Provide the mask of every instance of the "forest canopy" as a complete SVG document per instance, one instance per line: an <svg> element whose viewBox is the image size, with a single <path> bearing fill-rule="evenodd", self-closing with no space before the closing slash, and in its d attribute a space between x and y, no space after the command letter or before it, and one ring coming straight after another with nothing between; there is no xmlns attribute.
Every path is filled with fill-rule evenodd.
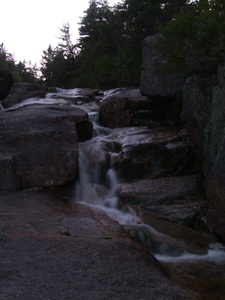
<svg viewBox="0 0 225 300"><path fill-rule="evenodd" d="M13 54L9 53L7 49L5 48L4 43L0 44L0 70L4 70L12 73L15 81L18 82L35 82L37 81L37 77L38 69L35 64L34 66L29 62L25 62L25 60L22 62L16 63Z"/></svg>
<svg viewBox="0 0 225 300"><path fill-rule="evenodd" d="M123 86L139 86L142 60L142 50L141 46L143 39L150 35L159 34L157 49L166 58L165 63L160 68L162 72L182 72L186 77L197 74L208 75L213 74L218 66L224 59L225 35L224 31L225 19L225 3L221 0L200 0L196 1L184 0L123 0L111 8L106 0L92 0L80 21L79 28L79 38L76 44L71 43L71 29L68 23L63 24L60 30L59 42L55 48L50 45L43 51L40 70L42 74L38 80L49 86L57 86L63 88L83 87L98 88L102 89ZM5 69L13 73L18 81L33 81L37 79L38 69L24 62L15 63L13 55L9 53L2 44L0 48L0 69Z"/></svg>

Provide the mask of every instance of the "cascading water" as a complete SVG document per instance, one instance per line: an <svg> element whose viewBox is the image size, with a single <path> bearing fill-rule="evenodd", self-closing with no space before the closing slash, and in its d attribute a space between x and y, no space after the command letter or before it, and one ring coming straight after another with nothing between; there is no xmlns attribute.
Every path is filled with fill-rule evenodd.
<svg viewBox="0 0 225 300"><path fill-rule="evenodd" d="M79 182L76 186L75 201L96 207L104 212L111 218L115 220L123 226L124 230L130 234L134 239L139 241L169 270L168 274L173 274L177 279L181 278L181 286L186 278L187 286L197 286L197 295L199 287L207 288L206 295L203 299L224 299L225 288L224 284L225 280L225 247L219 243L215 243L209 246L209 250L202 254L196 254L188 252L183 246L182 242L159 232L152 227L143 223L134 211L126 212L119 210L119 206L117 194L117 188L119 184L117 174L114 168L118 155L113 149L115 144L119 145L116 139L117 133L110 129L102 127L98 125L98 104L93 102L85 102L81 96L80 89L65 90L56 88L56 92L48 93L45 99L39 98L32 98L25 100L18 104L5 110L14 110L24 105L37 104L52 104L60 106L74 106L81 105L80 108L89 112L89 117L94 125L94 132L92 140L79 144L80 160L79 166L80 172ZM126 143L137 142L134 134L126 136ZM217 291L212 297L208 297L208 286ZM115 93L115 90L108 93ZM0 105L0 110L4 110ZM131 128L128 130L136 130Z"/></svg>
<svg viewBox="0 0 225 300"><path fill-rule="evenodd" d="M108 170L104 170L105 166L100 163L102 162L93 163L95 156L101 152L102 144L104 148L107 141L107 136L112 133L112 130L99 126L97 122L99 117L95 114L91 114L91 119L94 126L94 136L91 141L87 141L79 144L79 181L76 187L75 197L76 201L96 206L107 213L111 218L117 221L121 224L135 224L140 221L138 217L126 212L124 212L118 209L118 198L116 194L118 183L117 173L114 168L114 161L117 154L109 151L107 151L110 163L109 162ZM102 173L106 174L102 180Z"/></svg>
<svg viewBox="0 0 225 300"><path fill-rule="evenodd" d="M224 247L219 244L213 244L205 255L190 254L180 248L178 244L169 237L157 231L149 225L143 224L139 217L134 214L119 210L118 198L116 194L118 184L118 180L116 172L114 168L114 161L118 154L113 152L113 145L107 152L109 162L107 168L101 160L95 163L95 156L101 151L101 147L107 147L106 144L113 143L112 137L107 141L108 137L114 130L102 127L98 125L98 112L88 110L90 119L94 125L94 130L93 139L84 143L80 143L79 148L80 155L79 162L80 175L79 182L76 187L76 201L96 206L107 213L111 218L122 224L127 231L133 234L135 238L142 242L157 259L163 262L200 261L225 261ZM1 111L14 110L22 106L33 104L46 104L67 105L78 105L86 103L82 99L79 89L66 90L57 88L55 92L47 94L45 98L29 98L10 108L4 109L0 106ZM88 103L87 109L92 104Z"/></svg>
<svg viewBox="0 0 225 300"><path fill-rule="evenodd" d="M114 161L118 153L111 152L107 152L110 157L110 163L107 170L104 170L105 166L100 163L102 162L94 163L96 155L100 154L102 145L104 149L106 144L113 141L107 139L113 130L102 127L98 125L98 113L92 113L90 117L94 125L94 136L92 140L80 143L79 148L79 181L76 187L76 192L75 201L84 203L88 205L93 205L106 213L111 218L123 225L125 230L126 230L137 239L160 261L165 262L200 261L215 261L215 257L220 257L219 261L225 261L224 247L221 249L215 248L213 244L206 255L201 255L189 253L183 249L179 244L179 242L168 236L159 232L149 225L143 224L140 218L132 213L119 210L118 198L116 194L117 188L119 183L116 172L114 168ZM102 173L105 173L103 180Z"/></svg>

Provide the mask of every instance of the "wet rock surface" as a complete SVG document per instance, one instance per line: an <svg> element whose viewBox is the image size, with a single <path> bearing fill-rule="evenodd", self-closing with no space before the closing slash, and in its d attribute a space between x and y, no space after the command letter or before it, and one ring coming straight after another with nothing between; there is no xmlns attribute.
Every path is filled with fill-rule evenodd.
<svg viewBox="0 0 225 300"><path fill-rule="evenodd" d="M208 260L210 253L210 243L217 241L207 227L207 200L204 193L204 184L186 131L150 120L154 112L147 104L147 99L136 89L115 89L102 93L98 90L76 89L67 91L56 89L44 99L38 98L28 99L2 113L2 154L0 182L5 186L13 185L21 188L32 186L36 175L43 187L43 178L59 177L60 181L55 181L56 185L61 185L71 180L76 180L67 166L71 159L64 159L68 152L78 160L78 140L80 153L79 158L83 161L81 171L86 172L84 183L76 183L76 200L88 201L92 206L74 203L74 196L70 192L71 186L67 185L57 189L41 190L37 189L0 193L0 236L2 267L0 274L3 284L3 299L107 299L208 299L220 299L224 289L222 272L217 267L215 262ZM92 140L88 140L92 135L92 125L86 114L90 112L90 120L97 121L96 113L104 102L107 113L104 118L109 120L108 127L122 126L113 130L105 127L95 126ZM15 116L15 123L26 135L13 135L8 138L7 131L17 127L6 120L8 115ZM44 153L51 158L53 164L46 164L46 175L39 171ZM117 190L122 211L114 210L118 205L116 194L118 178L111 168L115 169L122 183ZM223 270L225 260L220 260L225 254L221 252L215 252ZM190 258L185 262L177 262L186 254ZM146 120L148 127L130 127L136 124L144 125ZM42 142L46 138L49 142L46 150ZM78 167L77 162L73 170L77 174ZM87 166L83 157L83 153L88 161ZM34 136L30 128L36 128ZM48 181L46 186L52 186L52 182Z"/></svg>
<svg viewBox="0 0 225 300"><path fill-rule="evenodd" d="M117 89L109 91L101 99L99 102L99 121L101 125L110 128L122 127L137 126L144 126L151 125L151 114L152 116L150 104L146 97L141 94L139 89L135 89Z"/></svg>
<svg viewBox="0 0 225 300"><path fill-rule="evenodd" d="M78 88L66 90L54 88L49 88L47 92L52 93L52 99L59 99L67 101L70 101L71 104L81 105L85 103L89 103L90 102L95 101L96 97L101 93L98 89L82 88Z"/></svg>
<svg viewBox="0 0 225 300"><path fill-rule="evenodd" d="M4 190L38 186L54 186L61 185L76 178L78 167L78 139L85 135L86 130L80 130L77 136L76 124L82 124L82 122L88 122L88 114L79 108L66 108L50 105L31 105L18 109L1 113L0 124L0 189Z"/></svg>
<svg viewBox="0 0 225 300"><path fill-rule="evenodd" d="M116 167L119 175L122 180L130 180L161 177L170 176L191 174L196 173L197 169L196 161L189 140L185 131L167 128L156 127L153 129L149 129L146 127L130 127L132 128L116 129L114 132L109 138L117 140L115 145L114 143L115 150L120 149L118 160Z"/></svg>
<svg viewBox="0 0 225 300"><path fill-rule="evenodd" d="M46 96L47 92L47 88L41 85L30 83L14 83L8 95L7 96L1 103L4 108L8 108L13 106L18 103L29 98L43 98Z"/></svg>
<svg viewBox="0 0 225 300"><path fill-rule="evenodd" d="M195 199L199 199L201 196L199 192L200 184L199 182L200 178L194 175L195 176L176 176L166 177L155 179L136 180L130 183L125 183L120 185L118 193L122 201L129 202L135 202L139 204L144 205L148 207L153 206L164 204L170 204L177 203L183 200L190 201Z"/></svg>
<svg viewBox="0 0 225 300"><path fill-rule="evenodd" d="M117 222L111 220L102 212L81 204L70 204L64 199L56 198L48 193L38 190L28 190L13 192L0 192L0 267L1 288L0 299L80 299L161 299L196 299L170 280L167 274L157 261L142 247L129 239Z"/></svg>

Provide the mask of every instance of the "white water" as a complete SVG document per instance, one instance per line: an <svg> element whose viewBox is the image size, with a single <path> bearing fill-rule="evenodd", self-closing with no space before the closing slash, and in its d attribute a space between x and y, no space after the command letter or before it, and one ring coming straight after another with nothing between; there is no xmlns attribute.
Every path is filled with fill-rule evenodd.
<svg viewBox="0 0 225 300"><path fill-rule="evenodd" d="M106 181L102 185L101 174L102 172L100 163L91 167L89 157L82 149L89 148L89 155L100 151L100 147L103 140L107 140L107 135L111 134L113 130L99 126L98 123L98 112L90 112L89 116L94 125L94 138L90 141L80 144L80 178L76 190L76 200L89 205L93 205L106 213L111 218L115 220L122 225L126 226L134 231L138 238L149 250L159 260L163 262L174 262L172 263L207 261L218 263L225 262L225 248L220 244L212 244L209 249L207 254L203 255L188 253L179 249L175 249L173 245L177 245L175 240L157 231L150 226L143 224L140 218L134 214L119 210L118 198L116 194L117 188L119 183L116 172L114 169L114 161L117 155L116 153L108 153L111 157L111 165L106 174ZM35 97L25 100L11 108L5 110L13 110L25 105L36 104L47 104L72 105L72 99L78 99L76 104L79 104L79 96L80 89L65 90L61 89L57 89L57 93L49 93L44 99ZM132 135L126 137L131 144ZM107 93L116 93L115 89ZM0 103L0 110L4 110ZM137 141L135 136L135 143Z"/></svg>
<svg viewBox="0 0 225 300"><path fill-rule="evenodd" d="M94 126L94 136L91 141L87 141L83 143L80 143L79 152L79 181L76 187L76 195L75 197L76 201L84 203L92 206L93 205L107 214L111 218L124 225L131 224L136 224L140 221L138 217L130 213L119 210L119 206L117 194L118 180L116 171L114 169L114 164L117 154L112 152L106 147L106 142L111 143L107 140L107 136L111 134L113 130L99 126L98 123L98 115L93 112L90 116ZM102 169L101 162L91 163L101 151L102 144L103 147L110 157L111 163L106 173L104 182L102 182L101 173L102 175Z"/></svg>
<svg viewBox="0 0 225 300"><path fill-rule="evenodd" d="M101 176L102 170L101 164L99 163L91 165L91 161L101 150L101 145L107 142L107 135L111 134L112 130L98 126L98 117L95 112L91 117L94 125L94 136L92 140L80 144L79 167L79 181L76 187L76 201L92 206L94 206L103 211L111 218L123 226L128 232L132 231L135 236L159 261L176 263L181 262L189 262L208 261L218 263L225 262L225 248L220 244L212 244L207 254L203 255L189 253L183 249L181 243L170 237L159 232L149 225L143 224L140 218L132 213L119 210L118 198L116 194L117 188L119 183L116 172L114 169L114 160L116 159L117 153L107 151L111 158L111 164L106 174L105 182L102 182Z"/></svg>
<svg viewBox="0 0 225 300"><path fill-rule="evenodd" d="M167 263L180 263L184 262L188 263L199 262L211 262L216 264L220 264L225 262L225 247L219 243L214 243L216 244L211 244L207 254L201 255L194 254L185 252L182 254L178 256L174 256L168 255L165 253L164 255L160 254L156 254L155 256L159 261Z"/></svg>
<svg viewBox="0 0 225 300"><path fill-rule="evenodd" d="M85 102L82 100L82 96L80 93L81 89L78 88L65 90L66 89L56 88L56 93L46 93L48 94L44 98L34 97L26 99L18 103L13 106L6 109L5 109L0 106L0 110L7 111L14 110L24 106L35 104L48 104L65 105L82 104Z"/></svg>
<svg viewBox="0 0 225 300"><path fill-rule="evenodd" d="M189 262L208 261L218 263L225 262L225 247L220 244L212 244L209 249L207 254L203 255L192 254L182 250L178 243L170 237L159 232L150 226L143 224L140 218L134 214L119 210L118 198L116 194L117 188L119 183L116 172L114 169L114 161L118 153L108 153L111 158L111 164L106 173L106 179L103 184L101 177L102 170L101 164L96 164L90 165L90 152L93 160L93 155L101 150L101 142L107 141L107 137L113 130L99 126L98 123L98 112L90 112L89 116L94 125L94 138L90 141L80 144L80 177L79 182L76 188L76 201L84 203L88 205L93 205L106 213L111 218L115 220L129 230L133 230L138 238L159 261L176 263L183 262ZM78 105L84 102L79 100L80 94L80 89L65 90L61 89L57 89L57 93L49 93L44 99L35 97L25 100L11 108L5 110L13 110L25 105L36 104L46 104L73 105L75 98ZM124 144L126 137L131 144L132 135L124 137ZM115 89L107 93L116 93ZM4 110L0 103L0 110ZM135 143L137 141L135 136ZM82 151L88 149L88 151Z"/></svg>

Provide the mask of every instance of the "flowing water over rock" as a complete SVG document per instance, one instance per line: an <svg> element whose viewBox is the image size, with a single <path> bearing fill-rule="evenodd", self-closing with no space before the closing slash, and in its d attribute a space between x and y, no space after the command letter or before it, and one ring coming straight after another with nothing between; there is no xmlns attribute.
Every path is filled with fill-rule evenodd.
<svg viewBox="0 0 225 300"><path fill-rule="evenodd" d="M224 299L225 289L225 250L222 244L213 242L209 233L201 229L199 233L192 228L187 228L186 224L181 223L182 215L177 216L177 210L183 211L188 205L189 211L192 204L196 204L196 218L185 217L190 224L198 219L203 223L199 212L206 203L196 192L192 193L192 189L197 189L196 176L193 172L193 168L190 159L190 150L186 144L186 136L181 132L177 133L174 129L138 127L109 129L98 125L98 103L93 101L97 91L76 89L67 91L59 89L47 95L45 99L35 98L27 99L11 108L5 110L15 109L25 105L36 104L56 104L60 106L78 106L88 112L90 120L94 123L94 137L90 140L79 143L79 181L76 185L74 198L74 202L80 202L98 209L120 224L124 230L130 234L131 238L142 243L167 269L172 279L193 293L197 299ZM171 191L170 196L167 195L168 190L164 190L165 186L170 187ZM185 189L181 188L182 183ZM186 165L183 169L184 161Z"/></svg>
<svg viewBox="0 0 225 300"><path fill-rule="evenodd" d="M210 238L205 238L204 247L192 247L186 239L185 234L185 229L183 233L183 240L179 240L164 233L160 232L153 227L144 223L141 217L136 210L130 207L124 210L120 209L121 205L118 193L120 185L116 168L116 163L119 153L115 146L117 142L118 132L123 131L117 128L112 133L112 130L104 128L95 124L95 137L91 140L80 144L80 159L79 166L80 170L79 181L76 187L76 192L75 201L85 203L88 205L94 206L105 212L109 216L123 226L124 230L128 232L136 240L142 243L161 263L165 265L176 281L188 289L193 291L198 299L222 299L225 287L223 283L223 276L221 270L225 270L225 247L219 243L210 243ZM97 123L97 115L94 113L94 119ZM210 286L206 287L206 282ZM145 127L144 131L148 130Z"/></svg>

